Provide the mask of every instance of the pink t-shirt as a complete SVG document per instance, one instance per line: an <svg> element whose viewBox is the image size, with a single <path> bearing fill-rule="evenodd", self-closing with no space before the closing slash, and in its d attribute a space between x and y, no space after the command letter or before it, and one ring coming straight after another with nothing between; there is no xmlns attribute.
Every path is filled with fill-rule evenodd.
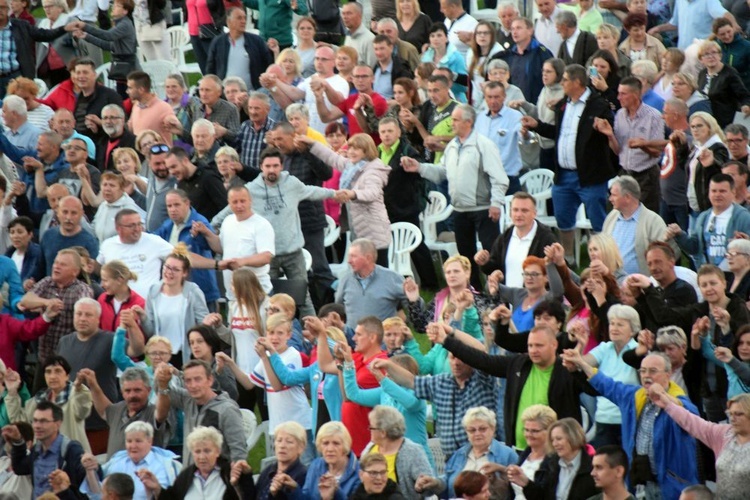
<svg viewBox="0 0 750 500"><path fill-rule="evenodd" d="M186 4L188 27L188 31L191 36L199 36L199 26L202 24L208 24L213 23L213 19L207 5L207 0L187 0Z"/></svg>

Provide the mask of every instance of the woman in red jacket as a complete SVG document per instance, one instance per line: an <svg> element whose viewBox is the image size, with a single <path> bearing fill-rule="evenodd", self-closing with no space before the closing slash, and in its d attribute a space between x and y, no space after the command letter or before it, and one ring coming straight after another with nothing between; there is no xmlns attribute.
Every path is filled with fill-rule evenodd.
<svg viewBox="0 0 750 500"><path fill-rule="evenodd" d="M120 313L135 306L146 307L144 298L129 288L128 282L138 278L122 261L115 260L105 264L101 269L101 284L105 292L98 297L98 301L102 308L100 320L100 328L105 331L114 332L120 324ZM139 315L135 315L137 322Z"/></svg>
<svg viewBox="0 0 750 500"><path fill-rule="evenodd" d="M13 317L9 314L0 313L0 347L0 357L7 368L16 370L15 353L15 346L16 342L28 342L39 338L47 333L50 323L56 318L63 308L63 303L58 299L51 299L43 313L35 319L20 320ZM2 307L2 296L0 296L0 310Z"/></svg>

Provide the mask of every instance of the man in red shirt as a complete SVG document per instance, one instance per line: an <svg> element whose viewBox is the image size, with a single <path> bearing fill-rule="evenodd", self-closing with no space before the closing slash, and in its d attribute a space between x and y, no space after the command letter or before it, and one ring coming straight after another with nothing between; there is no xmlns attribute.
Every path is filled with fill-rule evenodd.
<svg viewBox="0 0 750 500"><path fill-rule="evenodd" d="M322 121L327 123L347 117L349 136L368 130L376 145L380 143L378 132L377 121L387 112L388 104L384 97L373 91L374 76L372 68L358 63L353 70L352 76L357 93L350 96L336 106L329 109L325 104L323 88L318 89L315 93L317 111Z"/></svg>

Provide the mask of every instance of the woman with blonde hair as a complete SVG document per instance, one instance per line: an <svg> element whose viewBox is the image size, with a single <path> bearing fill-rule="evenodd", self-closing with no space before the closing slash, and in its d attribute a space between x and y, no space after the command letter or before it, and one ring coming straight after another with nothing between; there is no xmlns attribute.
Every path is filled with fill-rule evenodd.
<svg viewBox="0 0 750 500"><path fill-rule="evenodd" d="M140 159L135 149L127 147L123 147L114 149L112 154L116 170L122 174L125 181L124 192L130 196L141 209L146 210L146 199L145 194L148 188L148 178L139 175L140 163Z"/></svg>
<svg viewBox="0 0 750 500"><path fill-rule="evenodd" d="M125 263L120 260L112 260L102 266L100 271L101 285L104 291L97 299L102 308L100 319L100 329L107 331L115 331L120 322L120 314L124 311L137 306L145 309L145 299L129 287L128 282L137 280L137 275L130 270Z"/></svg>
<svg viewBox="0 0 750 500"><path fill-rule="evenodd" d="M9 81L6 96L15 95L23 99L26 104L27 112L27 121L35 126L41 131L50 130L50 121L54 115L54 111L48 106L37 101L36 99L39 93L39 87L35 81L31 79L23 77L19 77Z"/></svg>
<svg viewBox="0 0 750 500"><path fill-rule="evenodd" d="M349 83L350 93L354 91L352 72L358 61L358 55L357 50L353 47L347 46L343 46L336 49L335 66L338 73L343 78ZM343 100L338 92L335 92L330 86L326 85L326 95L332 104L337 104Z"/></svg>
<svg viewBox="0 0 750 500"><path fill-rule="evenodd" d="M589 268L595 273L602 275L612 274L618 282L618 284L622 284L627 275L623 268L624 262L614 238L609 234L599 233L590 237L588 244L588 251L590 262Z"/></svg>
<svg viewBox="0 0 750 500"><path fill-rule="evenodd" d="M303 79L312 76L315 72L314 62L317 45L315 40L317 32L317 22L311 17L303 17L298 20L296 25L297 37L297 46L293 49L298 61L298 74Z"/></svg>
<svg viewBox="0 0 750 500"><path fill-rule="evenodd" d="M700 91L694 77L688 73L678 72L672 76L672 96L683 101L687 104L689 109L688 114L689 118L696 112L702 111L710 114L712 111L711 103L707 96Z"/></svg>
<svg viewBox="0 0 750 500"><path fill-rule="evenodd" d="M423 51L424 47L429 41L429 31L433 23L432 19L439 19L441 16L439 9L435 6L428 2L424 5L430 7L433 12L425 13L421 12L420 3L416 0L396 0L396 9L399 32L399 38L413 45L420 54Z"/></svg>
<svg viewBox="0 0 750 500"><path fill-rule="evenodd" d="M605 23L599 26L595 33L598 47L601 50L609 52L617 62L618 70L618 77L621 79L630 75L630 67L632 60L621 50L618 47L621 32L619 28L611 24ZM591 66L593 57L587 61L586 67Z"/></svg>
<svg viewBox="0 0 750 500"><path fill-rule="evenodd" d="M191 325L201 324L209 313L203 292L197 285L187 279L191 268L186 245L180 242L165 260L162 269L162 280L151 286L146 301L146 312L141 310L142 332L149 336L158 333L170 339L172 346L172 365L179 368L183 363L188 361L190 354L186 332Z"/></svg>
<svg viewBox="0 0 750 500"><path fill-rule="evenodd" d="M284 74L283 82L296 87L303 79L302 72L302 62L299 53L294 49L288 48L281 51L276 58L275 63L280 66Z"/></svg>
<svg viewBox="0 0 750 500"><path fill-rule="evenodd" d="M215 158L217 169L222 176L224 185L227 190L235 186L243 186L246 182L238 176L237 172L242 170L242 166L240 162L240 158L238 152L230 146L222 146L215 152Z"/></svg>
<svg viewBox="0 0 750 500"><path fill-rule="evenodd" d="M671 47L662 55L661 64L661 72L657 77L657 79L653 86L654 92L660 97L666 101L672 97L673 79L675 75L679 72L681 67L685 60L684 52L677 48Z"/></svg>
<svg viewBox="0 0 750 500"><path fill-rule="evenodd" d="M541 463L533 478L526 475L520 467L508 467L508 479L515 485L521 487L526 498L533 499L555 498L566 500L585 500L597 494L598 490L591 475L592 467L592 457L588 454L585 434L579 422L569 417L557 421L549 427L549 441L553 452L546 456ZM569 475L572 470L572 481L561 481L562 467L563 462Z"/></svg>
<svg viewBox="0 0 750 500"><path fill-rule="evenodd" d="M722 129L734 121L735 113L741 110L746 117L750 114L750 92L745 86L737 70L722 62L722 48L716 41L705 41L700 44L698 51L698 58L705 68L700 71L697 79L698 87L711 100L712 114Z"/></svg>
<svg viewBox="0 0 750 500"><path fill-rule="evenodd" d="M349 227L353 234L352 239L364 238L370 240L377 249L377 265L388 267L388 248L391 243L390 223L384 201L383 190L388 181L391 168L380 160L377 148L371 136L367 134L362 133L353 135L347 142L347 160L321 144L305 136L296 136L295 141L298 145L310 147L310 151L324 162L334 168L341 171L340 186L336 200L346 204L349 221Z"/></svg>
<svg viewBox="0 0 750 500"><path fill-rule="evenodd" d="M521 415L522 426L527 445L526 449L520 453L517 466L508 466L508 472L522 473L529 478L533 478L547 454L551 452L551 446L549 440L549 429L557 420L557 413L547 405L535 404L526 408ZM516 500L526 500L523 489L517 484L511 483Z"/></svg>
<svg viewBox="0 0 750 500"><path fill-rule="evenodd" d="M304 484L307 470L300 460L301 455L308 445L306 430L295 421L288 421L276 427L276 431L273 437L274 443L274 453L276 461L261 471L255 486L255 492L249 498L287 498L283 491L284 485L288 478L296 484Z"/></svg>

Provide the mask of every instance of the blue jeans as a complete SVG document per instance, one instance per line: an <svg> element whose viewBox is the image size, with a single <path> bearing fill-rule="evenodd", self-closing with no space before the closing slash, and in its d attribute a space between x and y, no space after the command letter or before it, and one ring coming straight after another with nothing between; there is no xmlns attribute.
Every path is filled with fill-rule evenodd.
<svg viewBox="0 0 750 500"><path fill-rule="evenodd" d="M552 198L555 209L555 217L560 231L569 231L575 229L576 215L579 206L583 203L586 208L587 217L591 222L593 231L600 232L606 217L606 206L608 195L607 182L584 187L580 185L578 172L565 169L558 169L556 182L552 188Z"/></svg>

